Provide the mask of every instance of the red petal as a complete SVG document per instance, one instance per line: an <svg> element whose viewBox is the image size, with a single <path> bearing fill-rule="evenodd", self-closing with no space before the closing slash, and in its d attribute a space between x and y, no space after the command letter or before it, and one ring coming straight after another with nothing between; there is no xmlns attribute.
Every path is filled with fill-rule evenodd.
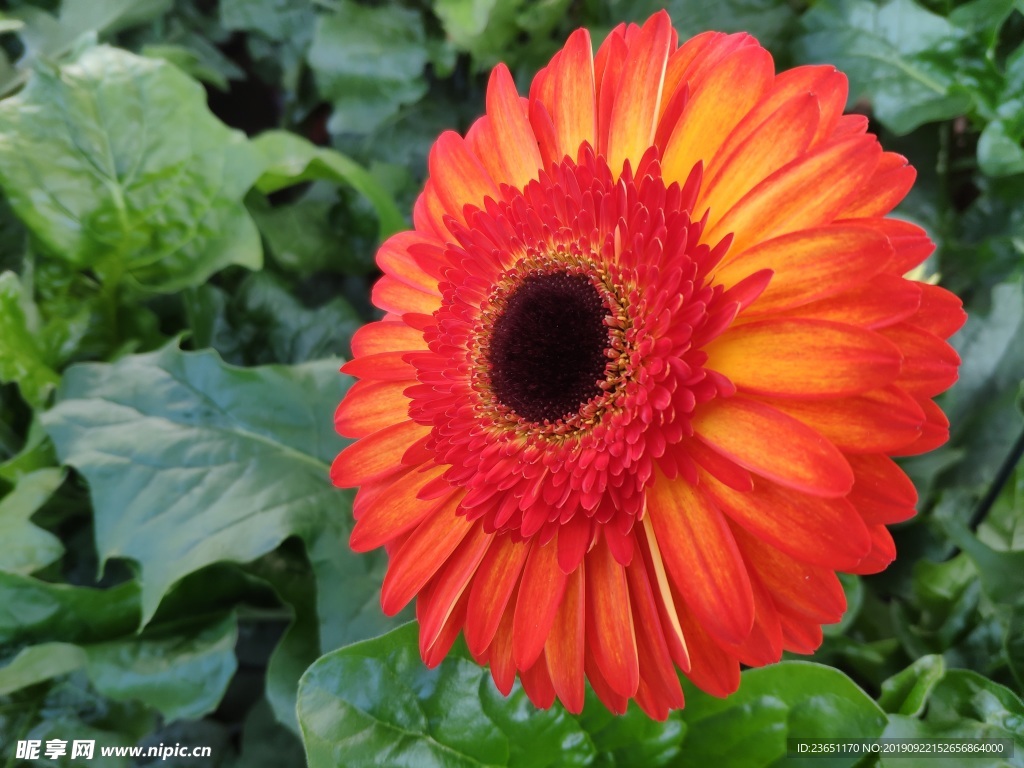
<svg viewBox="0 0 1024 768"><path fill-rule="evenodd" d="M446 466L432 465L422 470L410 473L398 479L386 490L379 495L372 507L366 509L356 523L350 537L350 545L356 552L366 552L383 545L414 527L448 499L444 499L441 503L421 501L417 496L421 486L444 473Z"/></svg>
<svg viewBox="0 0 1024 768"><path fill-rule="evenodd" d="M430 428L411 421L402 421L362 438L341 452L332 464L331 471L332 482L338 487L356 487L398 472L406 468L402 464L402 458L409 446L429 434Z"/></svg>
<svg viewBox="0 0 1024 768"><path fill-rule="evenodd" d="M503 616L507 611L514 611L514 602L509 606L509 601L516 589L522 570L531 547L530 542L514 542L509 534L496 537L479 567L471 589L468 608L465 634L468 647L475 653L482 653L493 640Z"/></svg>
<svg viewBox="0 0 1024 768"><path fill-rule="evenodd" d="M483 209L485 198L499 199L498 188L477 157L469 150L464 139L453 131L444 131L430 150L428 164L432 185L445 212L461 224L465 224L464 207L470 205Z"/></svg>
<svg viewBox="0 0 1024 768"><path fill-rule="evenodd" d="M882 156L872 179L856 194L848 201L841 214L842 218L855 218L877 216L883 216L891 211L908 193L916 177L916 171L908 163L906 158L896 153L886 152Z"/></svg>
<svg viewBox="0 0 1024 768"><path fill-rule="evenodd" d="M945 444L949 438L949 420L939 406L933 401L929 399L921 399L918 403L926 417L920 436L915 441L890 452L892 456L908 456L917 455L928 452Z"/></svg>
<svg viewBox="0 0 1024 768"><path fill-rule="evenodd" d="M536 544L532 547L524 568L520 584L513 633L513 656L519 669L526 669L534 664L544 648L564 593L567 577L557 565L557 541L551 541L543 546Z"/></svg>
<svg viewBox="0 0 1024 768"><path fill-rule="evenodd" d="M392 617L405 607L444 564L470 531L475 523L456 513L462 494L454 493L420 523L397 552L391 557L382 587L381 602L384 613Z"/></svg>
<svg viewBox="0 0 1024 768"><path fill-rule="evenodd" d="M834 571L796 560L751 534L735 524L733 528L736 541L751 571L760 579L771 595L779 613L802 616L820 623L833 623L840 620L846 608L846 599L841 585Z"/></svg>
<svg viewBox="0 0 1024 768"><path fill-rule="evenodd" d="M895 544L889 531L884 525L874 525L870 527L872 542L872 551L856 567L849 569L849 573L864 575L879 573L885 569L896 558L896 551Z"/></svg>
<svg viewBox="0 0 1024 768"><path fill-rule="evenodd" d="M491 543L492 536L484 532L482 524L473 527L452 556L447 559L443 567L430 583L428 590L423 592L417 602L417 618L420 624L421 648L428 648L434 644L444 628L456 605L465 590Z"/></svg>
<svg viewBox="0 0 1024 768"><path fill-rule="evenodd" d="M962 301L956 295L941 286L919 283L921 291L921 299L919 311L908 319L909 323L920 327L946 340L962 327L967 317L962 308Z"/></svg>
<svg viewBox="0 0 1024 768"><path fill-rule="evenodd" d="M874 276L864 283L836 295L785 311L786 316L834 321L873 330L891 326L913 315L917 310L920 300L920 291L915 283L891 274L883 273Z"/></svg>
<svg viewBox="0 0 1024 768"><path fill-rule="evenodd" d="M902 368L896 383L912 395L920 397L932 397L946 390L957 381L960 358L950 345L934 334L905 322L877 331L898 346L904 357Z"/></svg>
<svg viewBox="0 0 1024 768"><path fill-rule="evenodd" d="M691 670L685 674L698 688L714 696L725 697L736 691L740 683L740 673L738 660L714 641L697 620L689 611L680 610L680 619L687 638L692 662Z"/></svg>
<svg viewBox="0 0 1024 768"><path fill-rule="evenodd" d="M885 455L851 455L848 459L856 480L848 499L858 510L868 524L900 522L913 516L918 498L916 488L900 467Z"/></svg>
<svg viewBox="0 0 1024 768"><path fill-rule="evenodd" d="M541 709L547 709L553 704L555 696L555 690L548 672L547 663L542 654L530 668L520 671L520 680L527 695L533 705Z"/></svg>

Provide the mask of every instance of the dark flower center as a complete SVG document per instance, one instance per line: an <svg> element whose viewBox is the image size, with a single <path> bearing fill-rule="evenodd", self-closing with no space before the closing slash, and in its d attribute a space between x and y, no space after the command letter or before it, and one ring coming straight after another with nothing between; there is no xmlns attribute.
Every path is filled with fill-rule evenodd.
<svg viewBox="0 0 1024 768"><path fill-rule="evenodd" d="M556 421L579 410L580 406L601 393L600 382L604 379L610 338L605 319L609 313L598 291L588 278L580 275L554 274L527 276L508 298L504 310L494 322L488 352L491 385L498 400L522 418L533 422Z"/></svg>

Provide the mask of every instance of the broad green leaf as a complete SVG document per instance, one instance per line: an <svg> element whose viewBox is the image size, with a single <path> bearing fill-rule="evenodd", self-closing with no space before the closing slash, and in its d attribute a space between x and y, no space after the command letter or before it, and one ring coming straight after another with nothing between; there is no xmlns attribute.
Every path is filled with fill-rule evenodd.
<svg viewBox="0 0 1024 768"><path fill-rule="evenodd" d="M166 12L172 4L172 0L61 0L59 17L54 17L40 8L29 6L15 11L16 17L9 22L18 26L8 28L17 30L25 47L23 55L18 64L23 67L42 59L55 59L70 51L78 40L86 35L114 31L150 20Z"/></svg>
<svg viewBox="0 0 1024 768"><path fill-rule="evenodd" d="M216 708L235 670L236 620L231 610L248 583L238 584L223 570L205 574L216 581L199 594L191 584L187 604L181 604L183 595L173 594L162 606L157 620L139 635L139 589L134 582L103 590L53 584L8 574L0 574L0 647L13 648L28 646L13 662L10 673L12 681L21 680L19 669L37 670L37 681L52 679L82 665L96 689L106 696L120 701L137 700L158 710L166 719L195 718ZM52 651L63 662L46 665L45 658ZM72 668L71 659L81 662Z"/></svg>
<svg viewBox="0 0 1024 768"><path fill-rule="evenodd" d="M418 12L400 7L369 7L350 0L338 0L335 13L319 17L308 59L315 76L320 94L332 102L334 110L329 123L330 130L335 133L371 134L403 106L418 101L427 91L424 69L428 59L422 18Z"/></svg>
<svg viewBox="0 0 1024 768"><path fill-rule="evenodd" d="M380 603L380 591L387 565L387 555L380 550L358 555L352 553L347 544L352 524L351 512L352 494L348 493L335 502L335 511L325 523L307 539L308 554L317 580L316 595L321 647L326 652L354 642L365 640L393 629L412 616L411 607L393 618L383 614ZM345 589L336 588L344 583Z"/></svg>
<svg viewBox="0 0 1024 768"><path fill-rule="evenodd" d="M13 484L18 482L21 477L38 470L55 466L57 462L52 445L36 417L30 424L29 430L24 442L16 454L0 464L0 478Z"/></svg>
<svg viewBox="0 0 1024 768"><path fill-rule="evenodd" d="M281 131L268 131L252 141L253 149L260 154L263 173L256 185L259 191L267 193L307 181L318 180L350 186L368 199L377 213L381 239L407 228L405 220L387 191L363 168L345 155L330 149L317 147L295 134Z"/></svg>
<svg viewBox="0 0 1024 768"><path fill-rule="evenodd" d="M687 703L682 715L687 728L681 751L682 763L688 765L727 765L731 768L750 768L785 764L788 738L811 739L874 738L881 734L886 722L885 712L842 672L833 668L802 661L790 661L743 672L740 690L723 700L686 686ZM813 765L828 766L853 766L857 757L816 758Z"/></svg>
<svg viewBox="0 0 1024 768"><path fill-rule="evenodd" d="M915 738L919 739L958 738L973 740L992 739L1011 739L1013 743L1013 758L972 754L970 761L963 758L909 757L882 757L880 768L940 768L967 765L978 768L1019 768L1024 765L1024 704L1018 696L1008 689L969 670L954 669L949 671L931 690L923 719L917 719L901 715L891 715L883 736L887 738Z"/></svg>
<svg viewBox="0 0 1024 768"><path fill-rule="evenodd" d="M0 668L0 696L4 696L27 687L70 673L84 666L87 656L80 647L68 643L52 642L26 648L21 651L7 664Z"/></svg>
<svg viewBox="0 0 1024 768"><path fill-rule="evenodd" d="M258 269L262 260L258 232L240 200L260 174L259 157L240 133L229 129L208 112L202 87L171 64L103 46L86 50L78 59L57 69L40 68L22 92L0 103L0 182L16 213L53 255L81 268L92 268L104 282L115 283L127 275L148 289L170 292L198 282L231 263Z"/></svg>
<svg viewBox="0 0 1024 768"><path fill-rule="evenodd" d="M505 52L516 48L512 44L521 32L516 22L524 0L433 0L433 11L441 21L447 37L457 49L470 53L473 57L477 67L481 69L489 68L504 58Z"/></svg>
<svg viewBox="0 0 1024 768"><path fill-rule="evenodd" d="M97 589L45 582L30 577L0 572L0 647L12 648L54 641L88 644L125 636L135 631L139 625L139 588L135 582L126 582L110 589Z"/></svg>
<svg viewBox="0 0 1024 768"><path fill-rule="evenodd" d="M1019 343L1024 330L1024 282L1018 280L996 286L992 293L991 307L987 313L972 312L965 327L952 339L962 361L959 380L945 399L945 409L953 428L953 441L966 449L971 461L964 461L958 471L958 481L968 487L984 491L1024 426L1017 402L1024 373L1024 346Z"/></svg>
<svg viewBox="0 0 1024 768"><path fill-rule="evenodd" d="M194 719L213 711L218 705L237 667L234 651L237 635L237 618L230 614L217 622L190 632L164 632L156 636L131 637L85 647L87 672L97 690L115 700L138 700L158 710L167 720Z"/></svg>
<svg viewBox="0 0 1024 768"><path fill-rule="evenodd" d="M337 373L337 361L326 360L299 366L240 369L224 364L213 351L187 353L170 346L153 353L122 358L117 363L74 366L66 372L57 405L42 417L62 461L77 468L88 480L96 514L96 545L103 562L112 557L129 557L139 564L144 622L150 620L163 594L183 576L220 560L248 562L270 551L290 535L307 535L319 528L338 502L338 493L328 481L328 464L343 443L334 435L332 414L349 381Z"/></svg>
<svg viewBox="0 0 1024 768"><path fill-rule="evenodd" d="M355 768L385 765L449 768L489 766L566 767L588 765L595 756L595 748L577 722L558 705L548 710L537 710L517 685L507 700L496 690L487 671L473 662L465 651L452 652L436 669L428 669L419 658L416 624L408 624L382 637L358 643L323 656L306 672L300 684L298 710L309 768Z"/></svg>
<svg viewBox="0 0 1024 768"><path fill-rule="evenodd" d="M972 106L971 95L955 87L961 74L958 68L957 33L948 21L910 0L891 0L879 5L869 0L825 0L816 4L801 18L806 32L797 42L797 56L805 61L833 64L849 76L851 82L850 103L863 96L870 99L876 117L893 132L902 135L927 122L948 119L967 112Z"/></svg>
<svg viewBox="0 0 1024 768"><path fill-rule="evenodd" d="M12 491L0 499L0 540L3 544L0 548L0 571L4 571L22 574L30 574L59 559L65 550L60 539L48 531L33 524L30 518L63 482L64 472L56 468L41 469L21 477Z"/></svg>
<svg viewBox="0 0 1024 768"><path fill-rule="evenodd" d="M33 330L26 315L23 301L27 301L17 275L12 272L3 272L0 276L0 363L0 382L16 382L24 399L33 406L40 407L44 405L53 389L59 381L59 376L48 364L43 351L37 343Z"/></svg>
<svg viewBox="0 0 1024 768"><path fill-rule="evenodd" d="M290 90L297 91L301 86L300 79L303 72L305 54L311 42L316 19L315 8L316 3L312 0L223 0L219 3L220 21L226 30L248 32L248 49L251 56L263 63L274 65L274 72L280 72L281 84Z"/></svg>
<svg viewBox="0 0 1024 768"><path fill-rule="evenodd" d="M929 696L934 687L944 676L946 671L942 655L929 655L918 659L910 666L895 676L882 683L882 691L878 704L888 712L902 715L917 716L923 712Z"/></svg>
<svg viewBox="0 0 1024 768"><path fill-rule="evenodd" d="M709 30L729 32L747 32L755 36L760 43L777 55L781 55L792 36L797 18L792 6L780 0L724 0L714 3L707 3L700 0L644 0L624 8L630 20L641 23L653 13L662 8L667 9L682 40Z"/></svg>
<svg viewBox="0 0 1024 768"><path fill-rule="evenodd" d="M188 294L186 304L196 348L213 347L227 362L238 365L254 365L274 363L297 363L329 357L349 357L351 337L363 321L343 297L337 296L316 309L306 308L288 289L284 281L270 273L260 272L247 276L229 300L227 293L212 285L205 285Z"/></svg>
<svg viewBox="0 0 1024 768"><path fill-rule="evenodd" d="M269 704L264 700L260 700L251 709L245 720L242 731L240 754L237 761L232 764L233 768L281 768L285 766L301 766L306 762L301 743L294 733L286 729L276 720Z"/></svg>
<svg viewBox="0 0 1024 768"><path fill-rule="evenodd" d="M671 712L666 722L653 721L633 703L624 715L613 715L588 688L584 709L578 719L593 743L598 753L593 768L652 768L682 764L676 762L686 729L680 712Z"/></svg>

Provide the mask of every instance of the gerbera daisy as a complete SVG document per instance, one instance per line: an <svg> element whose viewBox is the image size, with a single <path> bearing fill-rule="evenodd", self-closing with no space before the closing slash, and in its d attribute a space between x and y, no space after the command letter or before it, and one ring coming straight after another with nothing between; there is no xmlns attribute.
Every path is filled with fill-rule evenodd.
<svg viewBox="0 0 1024 768"><path fill-rule="evenodd" d="M593 52L587 30L576 31L521 98L502 64L489 77L485 114L465 136L444 132L429 153L429 179L414 208L414 228L383 243L373 300L387 315L357 332L344 372L360 377L336 412L338 432L358 440L335 461L331 476L338 486L357 487L351 546L359 552L385 546L391 558L382 591L383 610L393 615L415 598L422 656L428 666L439 663L461 631L471 652L507 694L517 674L533 703L546 708L557 697L572 713L582 710L586 680L611 711L623 712L632 698L655 719L684 704L676 667L711 694L726 695L739 685L739 667L776 662L784 650L809 654L822 642L821 624L839 621L846 602L836 571L864 574L883 570L896 554L886 526L914 515L916 490L891 457L928 451L947 440L948 423L931 398L955 382L959 359L944 340L964 322L959 300L942 288L903 278L933 250L923 229L886 216L908 191L916 174L903 157L883 151L863 115L844 115L847 79L832 67L807 66L776 74L771 56L748 34L703 33L679 46L668 15L661 11L640 27L621 25Z"/></svg>

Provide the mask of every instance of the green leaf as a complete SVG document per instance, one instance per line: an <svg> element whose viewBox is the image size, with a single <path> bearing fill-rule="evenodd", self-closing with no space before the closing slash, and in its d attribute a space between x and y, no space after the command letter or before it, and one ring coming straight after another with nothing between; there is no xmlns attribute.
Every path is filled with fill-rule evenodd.
<svg viewBox="0 0 1024 768"><path fill-rule="evenodd" d="M275 363L296 363L329 357L349 357L351 337L363 321L343 297L336 296L322 306L312 309L305 307L288 288L282 279L265 271L248 276L239 286L230 300L222 289L208 284L189 294L185 302L194 334L194 344L197 348L212 347L228 362L241 365L253 365Z"/></svg>
<svg viewBox="0 0 1024 768"><path fill-rule="evenodd" d="M636 704L631 704L625 715L613 715L588 688L584 709L578 719L598 751L598 758L592 765L603 768L626 768L633 766L648 768L680 764L674 760L679 755L686 728L680 712L672 712L665 722L652 721Z"/></svg>
<svg viewBox="0 0 1024 768"><path fill-rule="evenodd" d="M65 550L59 539L48 531L33 524L30 519L61 484L64 478L64 471L54 468L37 470L20 478L14 489L0 500L0 541L4 542L0 550L0 571L24 574L30 574L58 560Z"/></svg>
<svg viewBox="0 0 1024 768"><path fill-rule="evenodd" d="M16 382L24 399L35 407L43 406L60 378L49 366L30 326L23 302L31 300L24 293L17 275L12 272L3 272L0 276L0 336L3 340L4 349L0 357L0 382Z"/></svg>
<svg viewBox="0 0 1024 768"><path fill-rule="evenodd" d="M682 715L687 729L681 752L682 763L689 765L727 765L731 768L750 768L785 764L788 738L813 739L874 738L881 734L886 722L884 711L845 675L837 669L802 661L790 661L744 672L739 691L722 700L686 686L687 703ZM857 757L843 757L815 759L815 766L853 766Z"/></svg>
<svg viewBox="0 0 1024 768"><path fill-rule="evenodd" d="M882 684L882 693L879 699L879 705L888 712L902 715L917 716L923 712L930 693L944 676L946 671L942 655L929 655L918 659L910 666Z"/></svg>
<svg viewBox="0 0 1024 768"><path fill-rule="evenodd" d="M88 480L96 514L96 540L101 559L126 556L139 562L144 622L151 618L162 595L181 577L219 560L248 562L272 550L291 534L306 535L320 527L338 501L338 493L328 481L328 463L343 444L334 434L332 414L349 381L337 373L338 362L326 360L300 366L241 369L224 364L213 351L187 353L169 345L156 352L123 358L116 363L73 366L66 374L56 407L44 414L43 421L63 462L76 467Z"/></svg>
<svg viewBox="0 0 1024 768"><path fill-rule="evenodd" d="M962 74L958 69L957 33L948 21L910 0L893 0L877 5L869 0L825 0L814 5L801 19L807 33L797 41L797 56L805 61L833 64L849 76L851 84L850 103L862 97L870 99L876 117L894 133L904 134L925 123L954 117L969 111L973 98L957 86Z"/></svg>
<svg viewBox="0 0 1024 768"><path fill-rule="evenodd" d="M307 671L300 684L298 711L310 768L322 768L397 765L454 768L461 766L527 766L531 768L586 766L595 756L594 747L577 722L558 705L548 710L536 710L517 684L508 700L495 689L487 671L470 660L464 649L450 654L436 669L427 669L419 657L416 624L408 624L384 636L352 645L324 656Z"/></svg>
<svg viewBox="0 0 1024 768"><path fill-rule="evenodd" d="M888 738L913 738L918 739L957 738L973 740L992 739L1012 739L1014 756L1009 760L999 756L972 755L969 764L973 768L1004 768L1024 765L1024 705L1019 697L1008 689L972 671L955 669L947 671L944 677L932 688L923 719L917 719L901 715L892 715L882 737ZM879 768L925 768L946 765L963 765L969 761L958 759L944 760L933 757L882 757Z"/></svg>
<svg viewBox="0 0 1024 768"><path fill-rule="evenodd" d="M297 135L282 131L270 131L260 135L252 142L254 150L260 154L263 173L256 185L259 191L268 193L310 180L321 180L350 186L369 200L377 213L381 239L407 228L406 222L389 194L367 171L345 155L330 149L317 147Z"/></svg>
<svg viewBox="0 0 1024 768"><path fill-rule="evenodd" d="M137 700L155 708L168 720L200 718L217 707L237 667L234 651L237 635L237 619L233 614L192 632L135 637L86 646L87 671L95 687L106 696L120 701Z"/></svg>
<svg viewBox="0 0 1024 768"><path fill-rule="evenodd" d="M40 69L21 93L0 103L0 181L16 213L52 254L78 267L94 269L104 282L117 283L126 274L149 290L172 291L200 282L231 263L258 269L262 259L258 232L240 200L260 174L259 157L240 133L229 129L208 112L202 87L171 64L103 46L86 50L79 59L56 70Z"/></svg>
<svg viewBox="0 0 1024 768"><path fill-rule="evenodd" d="M962 360L959 380L946 397L945 409L953 428L953 441L966 449L971 461L962 463L957 479L960 484L984 491L1024 426L1017 402L1024 373L1024 346L1019 343L1024 330L1024 282L1017 280L996 286L992 293L990 310L986 314L972 311L966 325L952 340Z"/></svg>
<svg viewBox="0 0 1024 768"><path fill-rule="evenodd" d="M54 641L88 644L117 638L134 632L139 626L139 590L137 582L129 582L107 589L96 589L49 583L25 576L0 572L0 647L16 647Z"/></svg>
<svg viewBox="0 0 1024 768"><path fill-rule="evenodd" d="M334 105L328 128L333 132L371 134L403 106L418 101L427 91L424 69L428 60L422 19L417 12L396 6L368 7L349 0L339 0L334 13L318 19L308 61L315 75L320 94Z"/></svg>
<svg viewBox="0 0 1024 768"><path fill-rule="evenodd" d="M22 649L6 666L0 667L0 696L4 696L30 686L77 670L85 664L86 656L82 649L75 645L66 643L53 642Z"/></svg>

